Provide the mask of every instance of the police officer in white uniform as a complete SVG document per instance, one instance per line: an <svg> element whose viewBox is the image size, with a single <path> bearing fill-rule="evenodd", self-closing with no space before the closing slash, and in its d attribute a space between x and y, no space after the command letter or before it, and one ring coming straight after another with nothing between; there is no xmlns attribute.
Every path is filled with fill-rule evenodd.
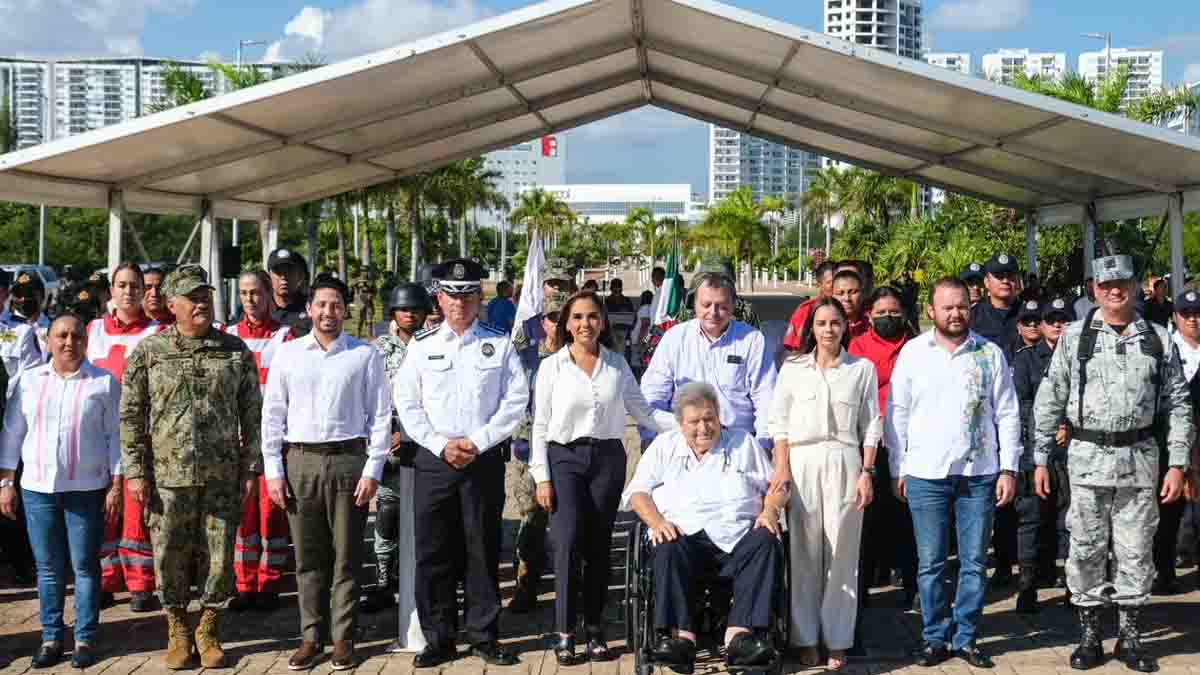
<svg viewBox="0 0 1200 675"><path fill-rule="evenodd" d="M465 627L472 654L492 665L514 665L518 659L497 644L500 604L498 574L501 522L504 499L504 459L498 447L513 434L525 414L529 392L521 362L506 333L478 320L481 301L480 281L486 270L471 259L453 259L434 270L439 290L437 298L445 316L443 324L417 334L394 381L394 405L404 429L421 448L415 455L416 597L419 618L428 646L413 660L417 668L434 667L456 658L457 608L456 589L459 579L465 581L466 601Z"/></svg>

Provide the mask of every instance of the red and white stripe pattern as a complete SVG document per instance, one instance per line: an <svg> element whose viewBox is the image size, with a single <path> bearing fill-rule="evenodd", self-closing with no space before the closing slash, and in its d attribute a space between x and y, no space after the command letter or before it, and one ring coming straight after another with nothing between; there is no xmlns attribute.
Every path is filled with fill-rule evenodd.
<svg viewBox="0 0 1200 675"><path fill-rule="evenodd" d="M278 348L288 337L290 329L269 318L265 323L251 324L245 317L239 323L222 327L226 332L242 339L253 354L259 371L260 379L260 388L264 388L267 381L271 361Z"/></svg>
<svg viewBox="0 0 1200 675"><path fill-rule="evenodd" d="M94 365L111 373L119 382L123 382L123 374L129 354L144 339L160 331L159 323L144 316L137 321L126 324L122 323L114 314L110 313L92 321L88 328L87 358Z"/></svg>

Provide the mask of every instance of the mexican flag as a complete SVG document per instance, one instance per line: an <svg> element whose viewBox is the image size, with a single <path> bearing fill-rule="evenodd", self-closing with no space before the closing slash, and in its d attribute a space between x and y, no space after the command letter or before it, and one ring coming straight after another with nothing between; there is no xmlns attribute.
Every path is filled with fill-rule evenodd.
<svg viewBox="0 0 1200 675"><path fill-rule="evenodd" d="M655 309L652 324L657 325L669 320L673 320L678 313L683 303L685 292L683 280L679 270L678 242L674 241L668 260L664 282L655 301Z"/></svg>

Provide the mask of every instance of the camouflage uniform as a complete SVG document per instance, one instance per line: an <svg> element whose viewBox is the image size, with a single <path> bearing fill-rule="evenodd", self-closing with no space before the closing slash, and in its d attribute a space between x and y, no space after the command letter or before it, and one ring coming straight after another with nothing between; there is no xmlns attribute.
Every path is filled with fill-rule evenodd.
<svg viewBox="0 0 1200 675"><path fill-rule="evenodd" d="M184 337L174 327L142 341L130 355L124 375L120 416L123 473L127 479L144 479L152 486L147 511L153 543L155 571L165 609L187 609L192 582L203 589L201 603L208 608L222 607L235 594L234 541L241 514L242 484L259 472L261 399L258 370L252 353L238 337L216 330L200 338ZM163 286L166 297L184 294L207 284L198 268L189 265L170 275Z"/></svg>
<svg viewBox="0 0 1200 675"><path fill-rule="evenodd" d="M394 455L390 455L377 491L377 517L374 540L374 551L380 571L380 581L387 579L389 583L394 583L397 578L395 570L398 563L397 554L399 543L397 539L389 537L394 531L395 527L385 527L386 523L381 523L384 519L384 504L388 502L398 502L404 496L399 484L400 472L404 467ZM372 346L383 355L387 378L390 383L402 364L407 351L407 344L397 336L388 334L375 339ZM400 435L402 442L412 443L410 438L405 434L393 409L392 430ZM411 495L408 496L411 509Z"/></svg>
<svg viewBox="0 0 1200 675"><path fill-rule="evenodd" d="M375 297L377 290L375 285L368 277L364 276L356 281L353 288L358 312L358 322L357 333L364 339L370 339L370 334L364 332L364 326L369 327L374 324Z"/></svg>
<svg viewBox="0 0 1200 675"><path fill-rule="evenodd" d="M1035 464L1045 468L1055 448L1055 435L1061 420L1068 419L1073 432L1066 456L1072 491L1067 521L1071 539L1066 575L1073 603L1081 608L1080 619L1085 634L1080 646L1097 642L1095 608L1109 600L1121 607L1121 636L1136 635L1137 609L1149 599L1154 572L1151 549L1158 520L1159 449L1153 433L1156 424L1166 423L1170 465L1187 467L1193 432L1191 408L1178 354L1164 329L1137 317L1119 336L1096 311L1087 327L1095 333L1095 347L1085 364L1087 379L1081 404L1079 347L1088 318L1069 324L1063 333L1035 399L1033 412L1036 437ZM1096 283L1132 278L1132 262L1124 255L1095 260ZM1134 438L1095 442L1094 432L1131 434ZM1160 341L1161 357L1153 355L1153 340ZM1108 573L1110 555L1114 556L1112 579Z"/></svg>

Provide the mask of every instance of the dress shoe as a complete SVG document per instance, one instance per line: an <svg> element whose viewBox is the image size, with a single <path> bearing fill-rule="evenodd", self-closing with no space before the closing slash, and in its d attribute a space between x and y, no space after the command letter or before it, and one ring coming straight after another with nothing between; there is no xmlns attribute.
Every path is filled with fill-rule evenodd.
<svg viewBox="0 0 1200 675"><path fill-rule="evenodd" d="M470 654L479 658L489 665L502 666L508 666L515 665L520 662L515 655L505 649L495 640L473 644L470 650Z"/></svg>
<svg viewBox="0 0 1200 675"><path fill-rule="evenodd" d="M974 668L985 669L993 668L994 664L991 658L981 649L973 643L971 643L958 649L954 650L954 654L965 661Z"/></svg>
<svg viewBox="0 0 1200 675"><path fill-rule="evenodd" d="M740 633L732 639L726 649L726 665L731 668L760 668L769 665L776 660L776 650L765 638L748 633Z"/></svg>
<svg viewBox="0 0 1200 675"><path fill-rule="evenodd" d="M1175 577L1171 576L1160 576L1156 578L1152 585L1151 592L1154 595L1176 595L1182 593L1183 589Z"/></svg>
<svg viewBox="0 0 1200 675"><path fill-rule="evenodd" d="M294 671L308 670L312 668L323 653L323 648L320 643L306 640L301 642L300 647L293 653L288 662L288 669Z"/></svg>
<svg viewBox="0 0 1200 675"><path fill-rule="evenodd" d="M266 612L274 611L278 609L280 605L279 594L276 592L258 592L255 597L255 609L259 611Z"/></svg>
<svg viewBox="0 0 1200 675"><path fill-rule="evenodd" d="M602 629L590 625L586 630L587 642L585 650L585 656L589 662L601 662L613 660L613 655L608 646L607 640Z"/></svg>
<svg viewBox="0 0 1200 675"><path fill-rule="evenodd" d="M334 647L331 662L332 669L336 671L347 670L353 669L356 665L355 652L353 641L347 640L339 640L334 642Z"/></svg>
<svg viewBox="0 0 1200 675"><path fill-rule="evenodd" d="M557 663L562 666L570 666L576 664L575 643L575 637L572 635L562 635L560 634L553 644L553 650Z"/></svg>
<svg viewBox="0 0 1200 675"><path fill-rule="evenodd" d="M429 668L436 667L448 662L452 661L457 658L457 648L453 645L443 646L439 647L431 644L427 646L414 657L413 664L415 668Z"/></svg>
<svg viewBox="0 0 1200 675"><path fill-rule="evenodd" d="M36 669L43 669L53 667L61 662L63 655L63 648L61 642L49 642L42 644L38 651L32 659L32 667Z"/></svg>
<svg viewBox="0 0 1200 675"><path fill-rule="evenodd" d="M160 608L153 594L149 592L133 592L131 595L129 608L131 612L138 613L146 613L154 611Z"/></svg>
<svg viewBox="0 0 1200 675"><path fill-rule="evenodd" d="M650 655L653 662L666 665L676 672L682 675L690 675L694 672L695 664L696 646L692 641L681 638L668 636L662 638L653 648Z"/></svg>
<svg viewBox="0 0 1200 675"><path fill-rule="evenodd" d="M243 612L248 611L254 608L256 604L256 594L251 592L240 592L228 603L228 610L235 612Z"/></svg>
<svg viewBox="0 0 1200 675"><path fill-rule="evenodd" d="M0 668L7 668L11 663L11 659L5 653L0 653Z"/></svg>
<svg viewBox="0 0 1200 675"><path fill-rule="evenodd" d="M91 667L96 663L96 659L94 651L88 643L81 643L77 642L75 646L71 660L71 664L74 668L81 669L85 669Z"/></svg>
<svg viewBox="0 0 1200 675"><path fill-rule="evenodd" d="M924 642L913 654L917 665L929 668L936 667L946 660L949 655L945 645Z"/></svg>

